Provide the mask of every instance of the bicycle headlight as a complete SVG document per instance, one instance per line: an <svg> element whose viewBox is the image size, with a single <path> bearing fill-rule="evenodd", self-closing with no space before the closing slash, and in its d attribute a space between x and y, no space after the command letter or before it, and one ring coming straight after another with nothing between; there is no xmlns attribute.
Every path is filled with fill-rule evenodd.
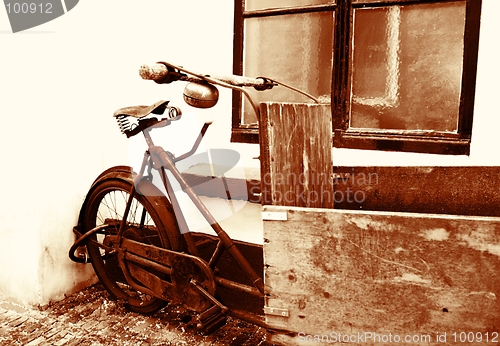
<svg viewBox="0 0 500 346"><path fill-rule="evenodd" d="M193 107L200 108L210 108L216 105L218 101L219 95L218 89L213 85L207 83L205 84L191 82L186 85L183 94L184 101L189 105Z"/></svg>

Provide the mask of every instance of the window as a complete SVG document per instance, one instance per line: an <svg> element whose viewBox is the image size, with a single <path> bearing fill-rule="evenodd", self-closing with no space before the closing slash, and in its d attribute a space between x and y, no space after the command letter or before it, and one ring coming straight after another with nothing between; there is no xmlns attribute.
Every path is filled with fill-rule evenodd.
<svg viewBox="0 0 500 346"><path fill-rule="evenodd" d="M446 154L468 154L470 146L478 45L481 0L339 0L335 1L307 0L235 0L235 32L234 73L252 76L267 76L288 83L331 102L334 137L334 146L348 148L407 151ZM250 106L236 92L233 96L232 141L258 143L258 127ZM255 93L255 101L309 102L301 95L278 87L267 93Z"/></svg>

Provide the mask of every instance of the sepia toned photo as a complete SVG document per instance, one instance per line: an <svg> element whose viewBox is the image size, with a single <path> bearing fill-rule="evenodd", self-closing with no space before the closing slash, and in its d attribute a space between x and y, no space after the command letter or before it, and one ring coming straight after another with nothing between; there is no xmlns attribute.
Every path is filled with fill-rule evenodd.
<svg viewBox="0 0 500 346"><path fill-rule="evenodd" d="M494 0L281 0L164 1L68 0L23 2L6 0L0 12L0 111L3 117L0 155L4 182L0 202L0 345L209 345L248 346L341 344L364 345L500 344L500 179L498 88L500 72L497 66L500 1Z"/></svg>

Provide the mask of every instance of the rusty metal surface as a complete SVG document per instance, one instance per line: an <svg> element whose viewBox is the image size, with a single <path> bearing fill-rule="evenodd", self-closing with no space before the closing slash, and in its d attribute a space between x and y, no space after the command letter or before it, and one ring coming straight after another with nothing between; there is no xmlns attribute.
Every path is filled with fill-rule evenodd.
<svg viewBox="0 0 500 346"><path fill-rule="evenodd" d="M191 278L195 278L199 284L203 286L212 296L216 291L215 279L212 271L204 261L198 257L145 244L128 239L123 239L121 247L115 248L127 260L123 265L128 268L131 268L132 276L165 300L173 300L177 302L182 303L191 310L196 311L202 311L210 307L210 303L195 290L190 283ZM147 271L148 261L155 265L159 264L165 266L170 272L170 282L159 279L157 275ZM136 267L130 267L130 262L134 262L135 258L129 254L138 255L143 260L138 262L146 268Z"/></svg>

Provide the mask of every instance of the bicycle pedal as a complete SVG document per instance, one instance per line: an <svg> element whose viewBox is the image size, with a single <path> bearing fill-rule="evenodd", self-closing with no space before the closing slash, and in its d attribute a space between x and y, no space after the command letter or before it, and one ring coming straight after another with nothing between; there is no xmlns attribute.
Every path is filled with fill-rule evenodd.
<svg viewBox="0 0 500 346"><path fill-rule="evenodd" d="M215 305L199 314L197 318L197 322L198 322L197 326L199 330L203 330L205 334L210 334L221 327L226 323L227 319L224 313L219 306Z"/></svg>
<svg viewBox="0 0 500 346"><path fill-rule="evenodd" d="M209 323L204 325L203 329L205 334L210 334L214 332L226 324L227 320L226 316L222 315L219 315L214 319L209 322Z"/></svg>

